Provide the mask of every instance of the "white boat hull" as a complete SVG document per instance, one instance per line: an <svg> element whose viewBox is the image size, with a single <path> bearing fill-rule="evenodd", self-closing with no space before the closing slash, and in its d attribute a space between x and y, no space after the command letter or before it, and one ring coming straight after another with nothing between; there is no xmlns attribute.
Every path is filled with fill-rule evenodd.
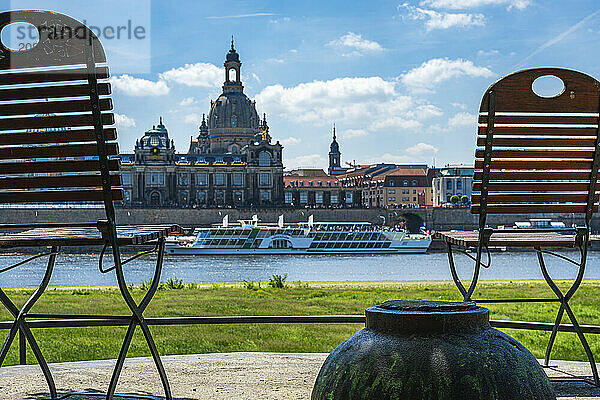
<svg viewBox="0 0 600 400"><path fill-rule="evenodd" d="M248 249L240 248L210 248L199 246L188 246L175 243L167 243L166 248L167 254L178 255L204 255L208 256L219 255L286 255L327 254L413 254L426 253L431 242L431 238L423 238L421 239L408 239L400 241L397 245L386 248L361 248L353 249L349 248L345 249L334 248L330 249L306 248L287 248L283 249L269 248L252 248Z"/></svg>

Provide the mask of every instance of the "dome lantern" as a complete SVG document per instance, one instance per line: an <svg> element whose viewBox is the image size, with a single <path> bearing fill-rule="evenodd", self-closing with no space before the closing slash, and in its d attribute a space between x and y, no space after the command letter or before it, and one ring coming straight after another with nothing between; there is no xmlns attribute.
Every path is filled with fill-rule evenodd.
<svg viewBox="0 0 600 400"><path fill-rule="evenodd" d="M225 70L225 81L223 87L223 92L242 92L243 88L241 80L241 63L239 58L239 54L235 51L233 37L232 35L231 48L226 56L226 60L224 64Z"/></svg>

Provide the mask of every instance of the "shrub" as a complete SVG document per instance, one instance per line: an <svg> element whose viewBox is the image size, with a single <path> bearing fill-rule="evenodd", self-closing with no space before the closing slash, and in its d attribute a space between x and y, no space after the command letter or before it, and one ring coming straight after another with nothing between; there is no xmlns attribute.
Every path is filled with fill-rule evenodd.
<svg viewBox="0 0 600 400"><path fill-rule="evenodd" d="M287 278L287 274L283 275L284 276L275 274L269 279L268 285L274 288L280 288L280 289L285 287L285 281Z"/></svg>
<svg viewBox="0 0 600 400"><path fill-rule="evenodd" d="M253 291L257 289L255 285L254 281L251 281L243 280L243 284L245 289L251 291Z"/></svg>
<svg viewBox="0 0 600 400"><path fill-rule="evenodd" d="M140 289L144 291L148 291L150 288L152 281L152 279L147 279L149 280L144 280L140 285Z"/></svg>
<svg viewBox="0 0 600 400"><path fill-rule="evenodd" d="M185 284L185 288L188 289L198 289L200 287L199 283L195 282L190 282Z"/></svg>
<svg viewBox="0 0 600 400"><path fill-rule="evenodd" d="M183 284L181 279L175 278L170 278L166 281L166 285L167 289L177 290L182 289L184 288L184 284Z"/></svg>

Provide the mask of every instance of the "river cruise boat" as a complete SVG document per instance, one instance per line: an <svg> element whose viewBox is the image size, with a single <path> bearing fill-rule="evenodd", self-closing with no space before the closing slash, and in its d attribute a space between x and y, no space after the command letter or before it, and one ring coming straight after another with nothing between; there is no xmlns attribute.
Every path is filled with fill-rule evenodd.
<svg viewBox="0 0 600 400"><path fill-rule="evenodd" d="M404 230L379 226L364 222L313 222L311 217L308 223L284 224L281 216L278 224L259 224L257 218L250 220L241 220L236 224L229 225L225 217L223 225L196 229L193 236L183 237L176 237L166 243L166 253L177 255L277 255L300 254L366 254L425 253L431 242L431 235L424 233L416 234L408 233Z"/></svg>

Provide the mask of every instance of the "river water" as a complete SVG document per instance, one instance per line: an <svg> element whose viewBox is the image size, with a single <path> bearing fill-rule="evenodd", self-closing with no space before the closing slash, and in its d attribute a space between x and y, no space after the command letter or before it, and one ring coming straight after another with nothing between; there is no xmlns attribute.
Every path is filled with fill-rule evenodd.
<svg viewBox="0 0 600 400"><path fill-rule="evenodd" d="M166 256L162 279L177 278L187 282L221 282L266 281L274 274L287 274L289 281L408 281L451 280L446 253L431 253L429 254L373 255L313 255L277 256ZM115 273L101 274L98 270L98 255L60 254L57 259L50 285L59 286L116 285ZM491 268L482 269L481 280L492 280L543 279L538 266L536 254L532 252L510 253L493 253ZM14 287L37 286L45 268L45 262L42 258L0 274L0 287ZM155 257L147 257L135 260L125 266L126 277L129 283L138 284L152 277ZM574 277L578 271L576 266L554 257L546 256L547 264L552 277L558 279L569 279ZM585 279L600 279L600 252L589 253ZM468 279L472 273L473 261L462 255L456 255L457 268L462 279ZM21 255L1 255L0 268L19 262L29 256ZM104 268L110 266L111 257L106 257ZM570 256L578 258L578 254L573 252Z"/></svg>

